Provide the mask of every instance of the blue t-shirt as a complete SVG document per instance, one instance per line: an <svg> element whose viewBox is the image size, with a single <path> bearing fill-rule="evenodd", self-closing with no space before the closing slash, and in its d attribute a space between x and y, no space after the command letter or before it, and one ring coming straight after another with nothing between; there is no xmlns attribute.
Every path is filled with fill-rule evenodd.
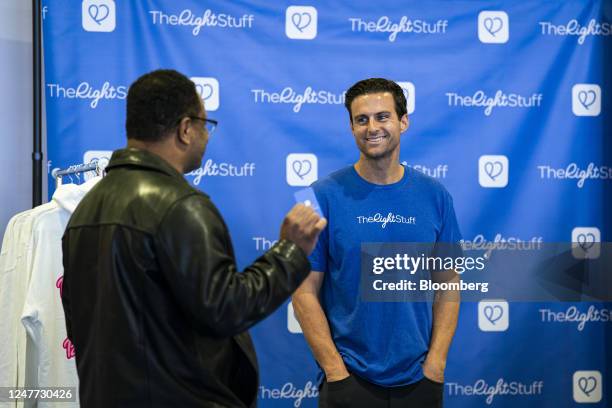
<svg viewBox="0 0 612 408"><path fill-rule="evenodd" d="M450 194L438 181L406 166L402 180L388 185L377 185L364 180L351 165L336 172L312 185L322 211L329 222L309 259L313 270L325 273L321 291L321 303L329 323L333 340L349 371L373 383L383 386L401 386L419 381L423 376L421 365L424 361L429 348L432 326L432 304L424 302L360 302L360 243L365 242L439 242L458 243L461 238Z"/></svg>

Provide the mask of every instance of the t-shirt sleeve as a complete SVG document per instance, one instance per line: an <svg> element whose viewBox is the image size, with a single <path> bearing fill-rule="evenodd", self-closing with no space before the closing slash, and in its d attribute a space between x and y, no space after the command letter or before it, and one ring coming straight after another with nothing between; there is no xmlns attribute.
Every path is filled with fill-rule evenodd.
<svg viewBox="0 0 612 408"><path fill-rule="evenodd" d="M322 194L315 189L315 194L323 215L328 221L328 225L320 234L316 245L313 251L309 257L309 260L311 264L311 270L322 272L327 272L328 258L329 232L329 214L327 202Z"/></svg>

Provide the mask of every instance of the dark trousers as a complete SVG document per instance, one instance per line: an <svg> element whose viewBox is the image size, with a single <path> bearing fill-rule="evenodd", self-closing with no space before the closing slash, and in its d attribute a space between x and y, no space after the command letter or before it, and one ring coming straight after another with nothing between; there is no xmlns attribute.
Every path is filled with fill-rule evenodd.
<svg viewBox="0 0 612 408"><path fill-rule="evenodd" d="M348 378L338 381L329 383L324 381L320 388L319 401L319 408L338 408L343 407L362 408L442 408L443 384L434 382L426 378L409 385L397 387L384 387L372 384L352 374Z"/></svg>

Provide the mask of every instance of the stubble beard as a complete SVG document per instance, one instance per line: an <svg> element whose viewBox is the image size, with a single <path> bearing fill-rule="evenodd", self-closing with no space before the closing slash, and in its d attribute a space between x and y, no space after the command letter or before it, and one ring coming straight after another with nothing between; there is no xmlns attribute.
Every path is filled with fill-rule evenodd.
<svg viewBox="0 0 612 408"><path fill-rule="evenodd" d="M398 147L399 143L392 145L388 145L384 151L380 152L374 154L369 152L367 146L367 140L361 149L360 147L360 151L366 159L375 161L380 160L386 159L392 156ZM390 136L387 132L384 136L389 140Z"/></svg>

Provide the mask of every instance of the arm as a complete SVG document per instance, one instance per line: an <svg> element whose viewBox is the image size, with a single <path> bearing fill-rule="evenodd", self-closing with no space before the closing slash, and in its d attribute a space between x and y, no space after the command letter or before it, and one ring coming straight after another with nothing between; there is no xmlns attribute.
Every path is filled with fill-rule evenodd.
<svg viewBox="0 0 612 408"><path fill-rule="evenodd" d="M349 376L347 369L332 339L328 322L320 303L318 295L324 278L324 273L316 271L312 271L306 279L296 291L292 298L295 315L301 326L305 337L312 351L315 358L325 373L327 381L337 381Z"/></svg>
<svg viewBox="0 0 612 408"><path fill-rule="evenodd" d="M202 195L194 194L183 199L174 205L165 216L156 235L156 250L160 270L177 302L184 311L200 329L216 337L228 337L243 332L270 314L285 301L309 273L310 265L304 251L293 242L282 239L241 273L237 269L228 231L220 215L212 203Z"/></svg>
<svg viewBox="0 0 612 408"><path fill-rule="evenodd" d="M460 298L459 291L444 291L440 290L435 293L433 305L433 320L432 337L430 342L429 351L423 366L424 375L430 379L439 382L443 382L448 351L457 326ZM440 275L436 281L453 282L459 282L459 275L452 271L435 272L435 274Z"/></svg>

